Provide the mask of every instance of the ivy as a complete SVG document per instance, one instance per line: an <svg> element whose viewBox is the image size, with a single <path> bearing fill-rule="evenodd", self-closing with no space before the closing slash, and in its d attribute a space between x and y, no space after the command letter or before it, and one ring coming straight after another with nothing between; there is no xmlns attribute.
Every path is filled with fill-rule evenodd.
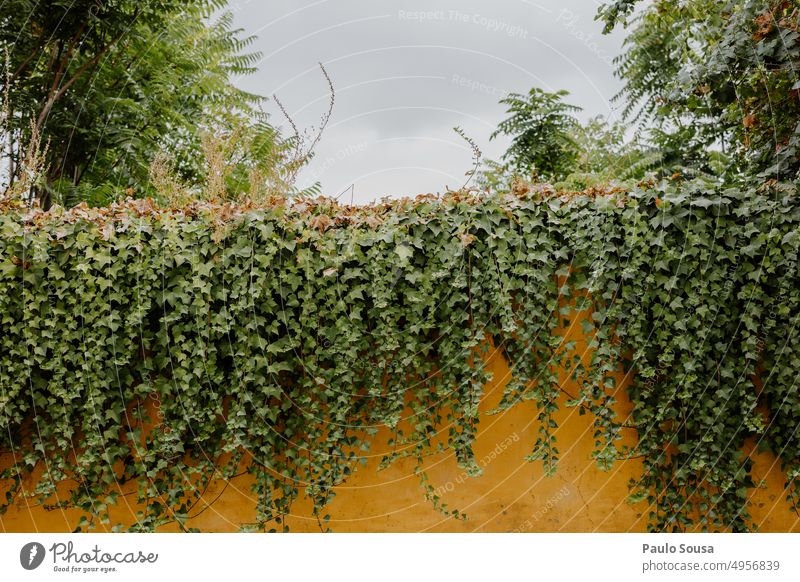
<svg viewBox="0 0 800 582"><path fill-rule="evenodd" d="M531 399L537 404L539 432L528 456L550 473L557 471L556 412L565 390L559 377L566 371L580 388L566 402L594 419L595 461L604 469L633 456L644 457L644 474L631 484L631 501L649 501L651 529L677 532L699 524L703 530L753 530L747 508L753 461L741 451L747 438L776 453L784 465L789 501L798 508L800 467L798 318L800 314L800 209L793 184L723 188L705 182L644 183L628 192L453 194L353 208L322 199L270 206L193 204L178 212L135 200L103 208L41 211L7 208L0 216L0 449L15 461L0 473L1 512L23 493L52 506L78 508L85 514L78 529L112 525L108 511L125 495L141 509L132 531L152 531L168 523L186 524L210 503L204 496L209 482L251 472L257 501L256 521L243 529L285 528L284 518L301 492L309 496L322 529L336 489L365 458L379 427L390 427L393 449L383 462L412 457L425 495L438 509L458 519L464 514L441 503L424 470L426 455L449 449L469 476L481 473L472 451L479 421L478 408L489 373L482 365L489 350L500 349L514 371L498 409ZM627 393L634 406L629 419L613 413L622 388L613 381L619 371L635 372ZM578 321L590 342L582 353L565 335L570 321ZM619 445L624 431L636 434L635 446ZM35 474L35 492L22 486Z"/></svg>

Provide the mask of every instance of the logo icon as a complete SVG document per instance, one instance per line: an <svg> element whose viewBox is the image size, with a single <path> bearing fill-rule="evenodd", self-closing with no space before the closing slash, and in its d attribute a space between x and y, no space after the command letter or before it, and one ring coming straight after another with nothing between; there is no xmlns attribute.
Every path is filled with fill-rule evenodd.
<svg viewBox="0 0 800 582"><path fill-rule="evenodd" d="M30 542L23 546L20 552L20 562L23 568L27 570L33 570L40 566L45 557L45 549L43 545L37 542Z"/></svg>

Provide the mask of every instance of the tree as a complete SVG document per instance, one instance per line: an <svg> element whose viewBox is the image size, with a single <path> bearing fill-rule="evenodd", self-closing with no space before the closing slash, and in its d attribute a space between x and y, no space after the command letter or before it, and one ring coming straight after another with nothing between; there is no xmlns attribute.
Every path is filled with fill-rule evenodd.
<svg viewBox="0 0 800 582"><path fill-rule="evenodd" d="M510 116L499 124L498 129L491 135L490 140L504 134L512 138L512 144L502 158L506 163L506 168L526 178L533 176L546 180L557 181L567 174L577 158L578 152L572 133L579 123L572 113L579 112L580 108L563 102L563 97L570 93L562 90L553 94L534 87L525 95L513 93L499 102L508 106L507 112Z"/></svg>
<svg viewBox="0 0 800 582"><path fill-rule="evenodd" d="M647 172L657 170L662 161L662 152L636 139L630 141L626 136L626 127L621 123L610 123L602 116L597 116L583 123L567 113L579 109L561 102L566 92L548 94L533 88L526 99L516 94L500 103L510 103L514 115L502 123L492 137L504 133L513 137L512 144L503 158L508 163L502 164L490 160L485 163L478 182L482 187L494 190L512 188L516 178L529 179L534 171L535 177L550 181L559 189L582 190L591 187L611 187L641 180Z"/></svg>
<svg viewBox="0 0 800 582"><path fill-rule="evenodd" d="M573 128L571 135L578 151L578 155L570 171L557 186L573 190L581 190L591 187L608 187L633 183L642 180L648 172L657 170L661 161L661 152L635 140L626 139L626 126L620 122L611 123L602 116L597 116Z"/></svg>
<svg viewBox="0 0 800 582"><path fill-rule="evenodd" d="M231 78L252 72L259 55L245 52L253 38L240 38L240 30L233 30L230 13L208 22L214 12L226 4L219 0L126 2L71 1L38 3L16 0L0 19L0 42L9 54L2 77L9 110L5 124L8 187L20 178L24 159L33 145L41 147L44 174L27 194L38 198L45 207L53 201L69 205L84 199L100 205L125 193L152 194L148 179L152 160L160 155L168 160L178 179L190 189L205 180L203 136L215 136L222 141L235 134L239 144L253 144L252 151L240 154L233 165L259 166L266 177L265 165L273 166L284 144L258 109L263 98L235 89ZM231 167L227 174L233 187L249 188L243 170Z"/></svg>
<svg viewBox="0 0 800 582"><path fill-rule="evenodd" d="M618 60L617 74L626 82L620 97L627 99L626 118L653 129L652 139L665 153L664 164L682 171L719 172L720 163L724 164L723 177L741 174L759 174L762 178L795 179L800 175L800 99L800 30L797 0L693 0L689 1L661 0L633 12L639 0L618 0L602 7L598 14L609 31L620 24L631 28L624 53Z"/></svg>

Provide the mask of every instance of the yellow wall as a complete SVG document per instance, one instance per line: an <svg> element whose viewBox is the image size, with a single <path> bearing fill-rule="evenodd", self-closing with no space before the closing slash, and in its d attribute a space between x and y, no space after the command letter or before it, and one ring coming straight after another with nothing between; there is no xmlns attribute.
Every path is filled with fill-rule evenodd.
<svg viewBox="0 0 800 582"><path fill-rule="evenodd" d="M617 463L609 473L598 470L591 459L594 442L590 417L563 405L557 415L559 426L556 434L561 458L555 477L544 477L541 463L524 461L536 440L535 404L528 402L496 415L483 415L474 453L485 471L481 477L469 478L457 466L451 453L431 456L427 465L433 485L441 490L443 501L467 514L466 522L445 518L424 500L412 460L402 460L382 471L375 470L385 449L375 445L367 467L360 467L347 483L337 489L337 497L329 508L331 529L340 532L500 532L519 531L542 532L622 532L646 530L647 501L632 505L627 502L629 480L641 474L641 462L634 460ZM754 482L765 479L766 487L752 491L751 514L763 531L778 532L800 531L800 518L786 504L783 486L785 480L775 456L755 453ZM254 521L254 505L248 476L241 476L228 484L214 483L204 497L215 502L187 525L206 531L237 531L240 524ZM0 518L0 532L72 532L79 518L79 512L46 511L41 506L31 507L22 498ZM510 376L508 365L498 353L492 353L486 362L493 375L481 407L484 412L496 405ZM293 532L320 531L307 500L299 500L287 522ZM624 393L627 380L620 377L618 412L627 416L631 406ZM129 523L136 508L126 507L122 497L114 517ZM377 436L377 443L384 443L391 436L386 430ZM564 388L573 394L577 388L565 380Z"/></svg>

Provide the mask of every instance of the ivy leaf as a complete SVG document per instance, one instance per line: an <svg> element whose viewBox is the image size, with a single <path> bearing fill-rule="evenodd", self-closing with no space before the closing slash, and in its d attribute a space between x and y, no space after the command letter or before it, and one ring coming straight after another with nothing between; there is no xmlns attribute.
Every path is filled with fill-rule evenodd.
<svg viewBox="0 0 800 582"><path fill-rule="evenodd" d="M408 245L404 243L396 245L394 252L399 256L402 261L406 261L412 257L414 252L412 248Z"/></svg>

